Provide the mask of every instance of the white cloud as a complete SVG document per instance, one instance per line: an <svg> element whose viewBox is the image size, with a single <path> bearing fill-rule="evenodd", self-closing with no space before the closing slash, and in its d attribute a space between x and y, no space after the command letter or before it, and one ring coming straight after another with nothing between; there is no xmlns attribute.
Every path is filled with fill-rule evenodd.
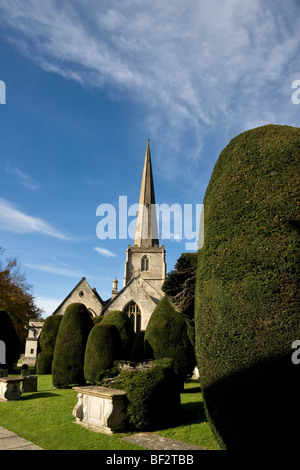
<svg viewBox="0 0 300 470"><path fill-rule="evenodd" d="M17 179L20 183L22 185L28 189L33 190L37 190L38 186L34 179L23 171L17 168L13 167L9 164L8 164L6 168L6 172L16 177Z"/></svg>
<svg viewBox="0 0 300 470"><path fill-rule="evenodd" d="M45 297L36 297L35 299L35 303L39 308L43 310L42 316L44 319L53 313L60 304L61 303L63 299L57 299Z"/></svg>
<svg viewBox="0 0 300 470"><path fill-rule="evenodd" d="M98 247L95 247L94 249L98 254L108 257L116 257L117 255L109 250L107 249L102 248Z"/></svg>
<svg viewBox="0 0 300 470"><path fill-rule="evenodd" d="M61 239L67 239L67 237L50 224L42 219L28 215L18 210L13 204L8 201L4 199L0 198L0 230L8 231L20 234L38 233Z"/></svg>
<svg viewBox="0 0 300 470"><path fill-rule="evenodd" d="M74 270L70 268L63 268L56 266L43 265L26 263L23 265L27 268L37 271L43 272L57 276L71 277L79 280L83 277L86 277L87 281L89 279L100 281L106 281L111 279L105 276L100 276L90 275L83 272L79 270Z"/></svg>
<svg viewBox="0 0 300 470"><path fill-rule="evenodd" d="M266 122L270 115L275 116L276 123L289 123L289 119L295 119L296 110L290 103L290 84L299 71L298 56L300 45L298 0L253 0L249 2L238 0L214 0L203 2L174 0L145 2L129 0L117 0L112 3L93 0L59 3L53 0L36 1L2 0L0 8L1 22L5 25L8 39L19 45L22 52L35 61L45 70L57 73L68 79L75 80L84 86L107 87L110 93L122 95L124 91L147 107L145 128L159 141L162 169L167 168L175 173L183 167L188 171L187 162L192 166L203 151L203 141L208 131L222 128L224 134L232 128L239 131L247 126L245 122ZM180 143L184 135L184 147Z"/></svg>

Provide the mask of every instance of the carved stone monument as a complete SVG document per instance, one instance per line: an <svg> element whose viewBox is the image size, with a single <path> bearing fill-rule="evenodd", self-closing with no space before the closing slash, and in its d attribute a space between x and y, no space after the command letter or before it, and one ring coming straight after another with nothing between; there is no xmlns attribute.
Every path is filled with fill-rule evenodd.
<svg viewBox="0 0 300 470"><path fill-rule="evenodd" d="M20 388L20 385L23 380L23 378L19 377L0 377L0 401L3 401L18 400L21 398L22 392Z"/></svg>
<svg viewBox="0 0 300 470"><path fill-rule="evenodd" d="M77 422L94 430L108 434L123 432L126 430L127 413L126 412L126 394L123 390L112 389L96 386L87 386L83 387L72 387L77 392L78 402L73 410L73 415L76 419Z"/></svg>

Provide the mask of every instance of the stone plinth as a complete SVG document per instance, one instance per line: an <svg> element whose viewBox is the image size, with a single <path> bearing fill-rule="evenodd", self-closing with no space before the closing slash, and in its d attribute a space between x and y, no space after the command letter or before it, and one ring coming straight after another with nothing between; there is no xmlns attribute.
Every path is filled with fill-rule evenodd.
<svg viewBox="0 0 300 470"><path fill-rule="evenodd" d="M22 392L20 388L20 385L23 379L20 377L1 377L0 380L0 401L3 401L18 400L21 398Z"/></svg>
<svg viewBox="0 0 300 470"><path fill-rule="evenodd" d="M84 387L72 387L78 394L78 402L73 411L73 415L78 423L82 424L95 430L109 434L124 432L126 429L127 414L126 413L126 394L123 390L112 389L96 386L88 386Z"/></svg>
<svg viewBox="0 0 300 470"><path fill-rule="evenodd" d="M27 375L23 376L22 388L22 392L25 393L29 393L38 391L37 390L37 376L35 375Z"/></svg>

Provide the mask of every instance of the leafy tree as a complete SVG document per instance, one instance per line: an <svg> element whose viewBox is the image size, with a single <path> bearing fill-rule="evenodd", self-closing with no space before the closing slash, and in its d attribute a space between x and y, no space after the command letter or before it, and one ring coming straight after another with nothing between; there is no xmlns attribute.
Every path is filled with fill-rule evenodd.
<svg viewBox="0 0 300 470"><path fill-rule="evenodd" d="M0 308L6 311L12 320L15 329L20 341L20 353L24 351L26 338L28 334L27 326L30 319L41 319L42 310L35 305L35 300L31 293L32 286L26 282L25 274L20 273L20 268L16 258L3 260L4 250L0 247Z"/></svg>
<svg viewBox="0 0 300 470"><path fill-rule="evenodd" d="M177 309L182 313L187 321L188 329L188 333L193 345L195 344L195 325L194 316L195 294L196 273L197 263L197 253L183 253L176 262L174 269L168 273L165 281L162 287L162 289L169 297L175 305Z"/></svg>

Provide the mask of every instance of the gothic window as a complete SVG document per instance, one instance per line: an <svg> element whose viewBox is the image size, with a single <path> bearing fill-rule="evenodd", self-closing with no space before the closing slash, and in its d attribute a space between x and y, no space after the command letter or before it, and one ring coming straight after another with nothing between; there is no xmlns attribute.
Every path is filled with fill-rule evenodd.
<svg viewBox="0 0 300 470"><path fill-rule="evenodd" d="M141 260L141 271L149 271L149 258L145 255L144 255Z"/></svg>
<svg viewBox="0 0 300 470"><path fill-rule="evenodd" d="M139 333L141 329L141 312L139 306L133 301L131 301L126 307L124 311L128 315L130 319L135 332Z"/></svg>

